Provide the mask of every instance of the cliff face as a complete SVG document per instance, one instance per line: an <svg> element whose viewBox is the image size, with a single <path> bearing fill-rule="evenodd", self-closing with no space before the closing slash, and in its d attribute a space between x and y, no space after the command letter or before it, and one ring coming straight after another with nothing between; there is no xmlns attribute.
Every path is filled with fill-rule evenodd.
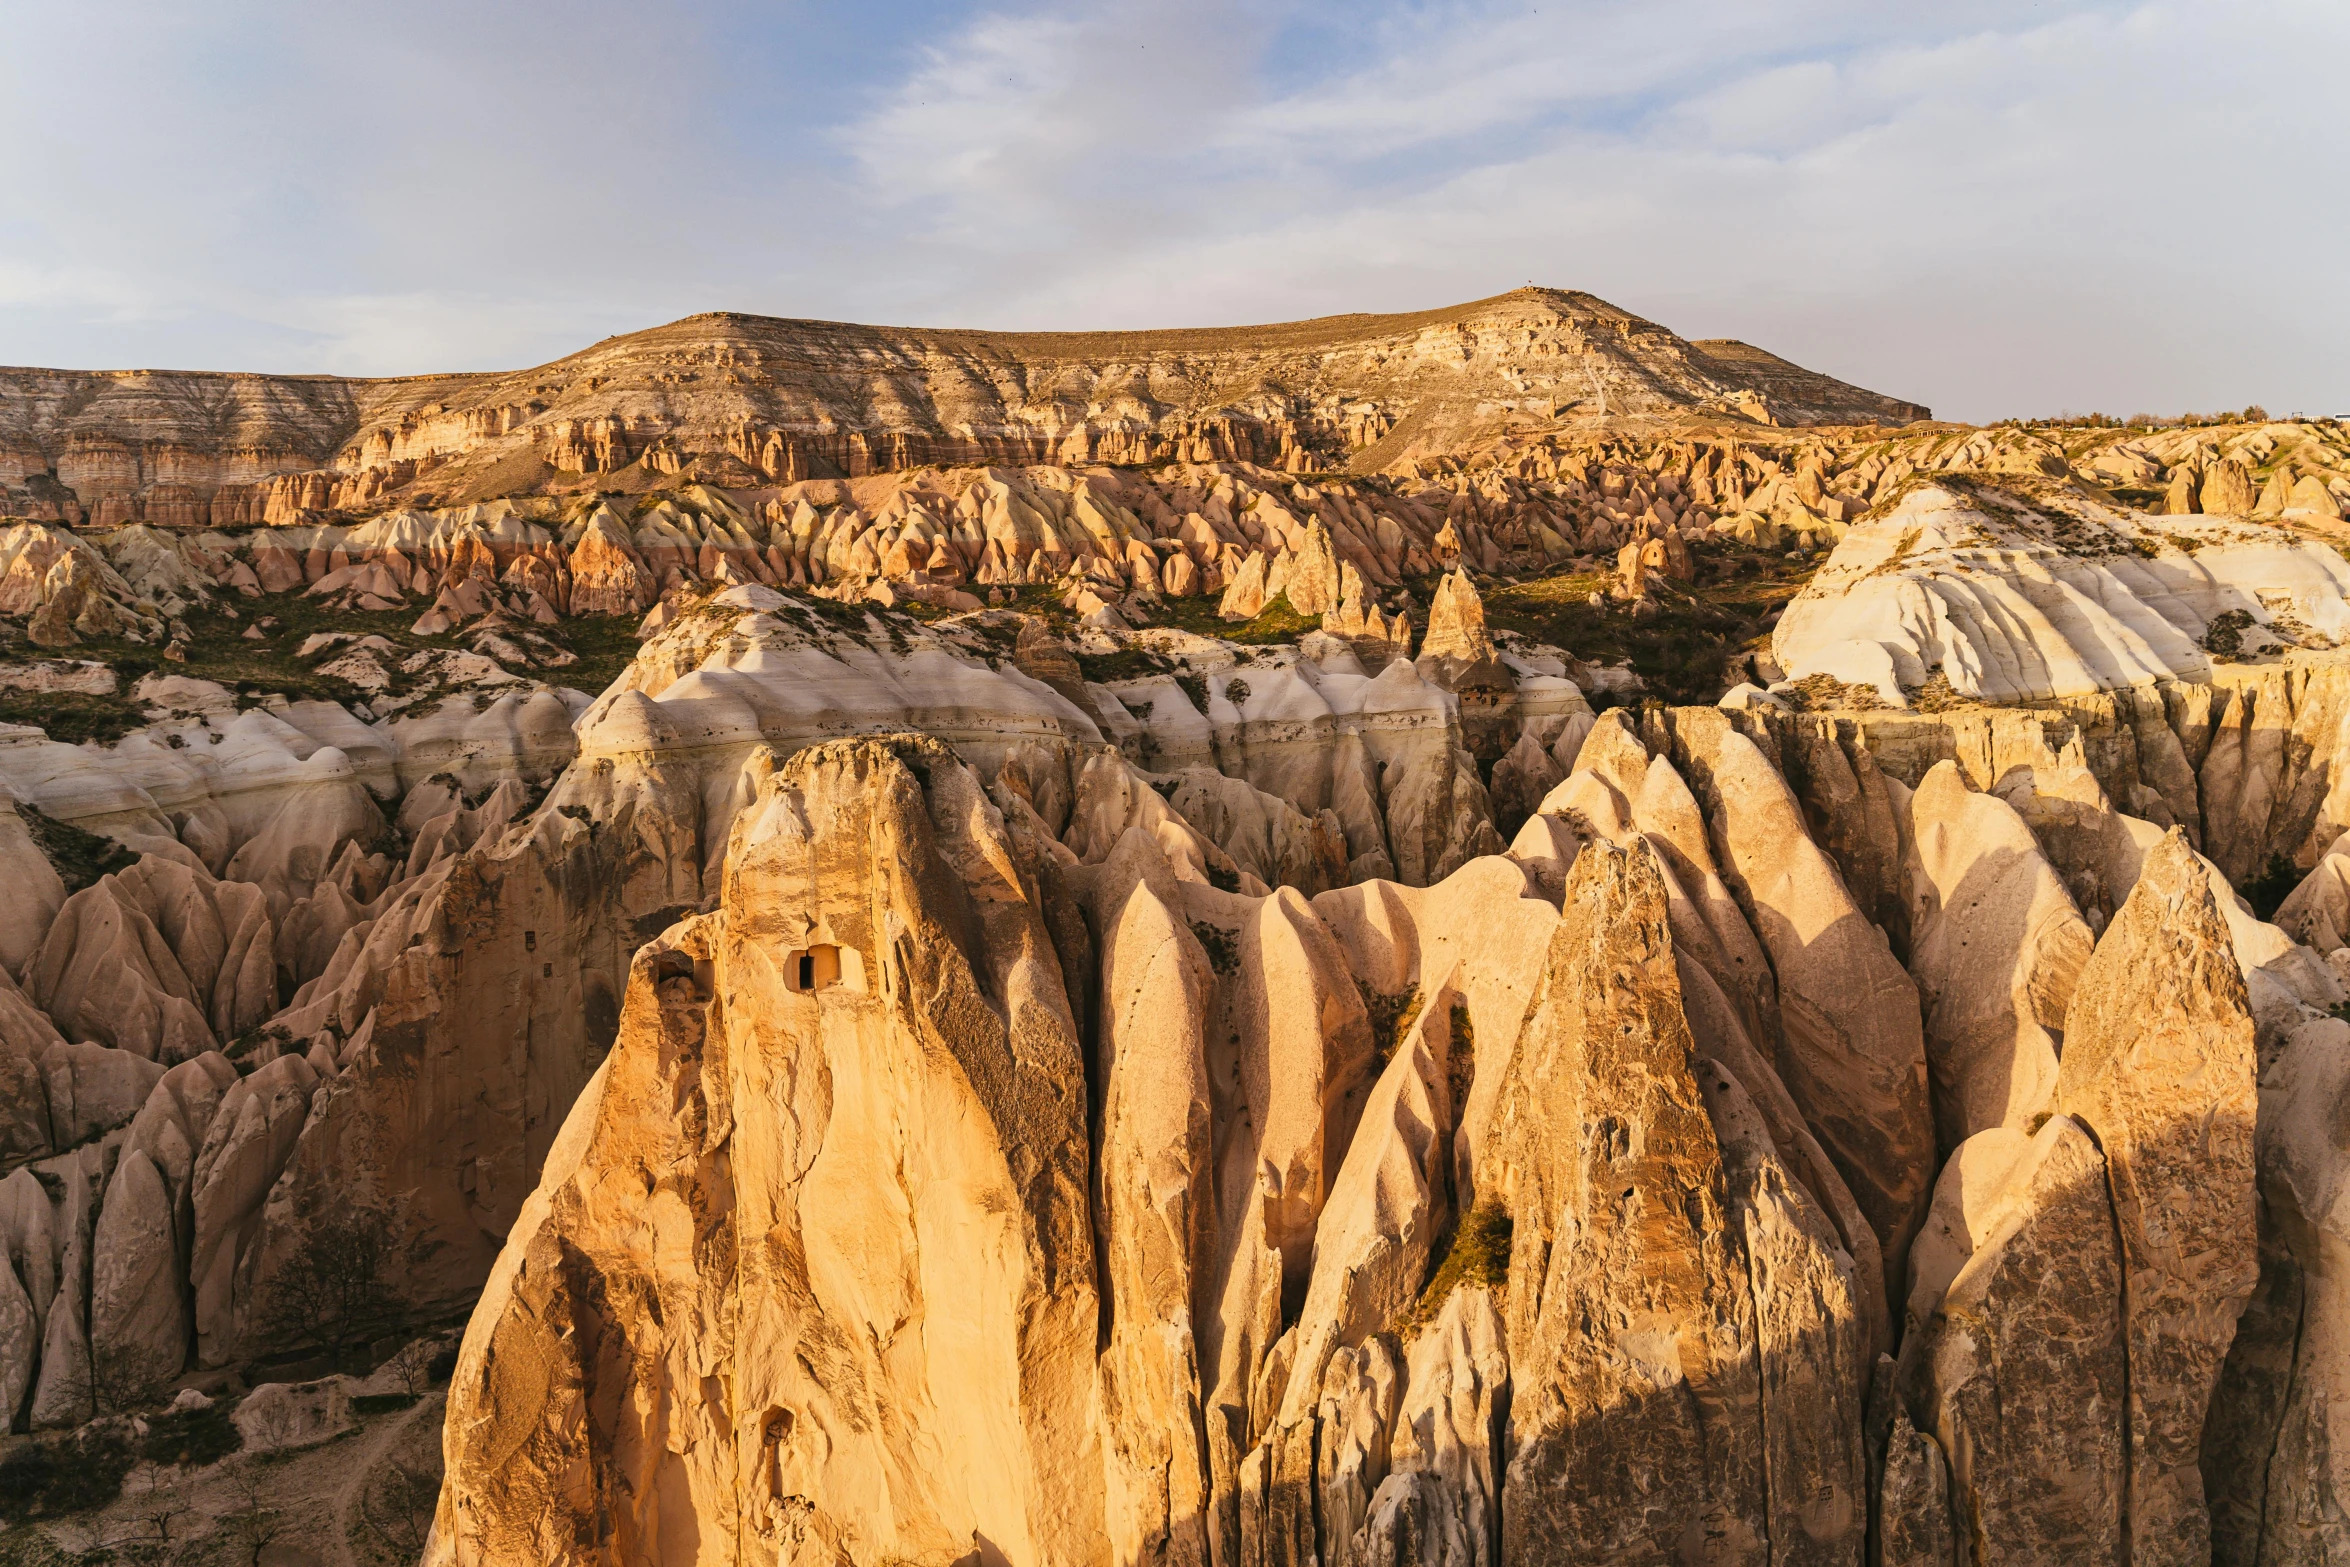
<svg viewBox="0 0 2350 1567"><path fill-rule="evenodd" d="M0 617L84 659L0 657L0 691L53 726L0 731L0 1166L0 1414L56 1453L87 1420L475 1309L449 1395L435 1562L1153 1562L1226 1567L1569 1561L2319 1560L2350 1536L2335 1451L2350 875L2348 579L2333 572L2339 427L2299 424L2154 438L1940 430L1501 440L1416 478L1311 479L1249 463L963 469L386 513L364 522L209 533L0 529ZM1563 589L1615 627L1674 609L1709 570L1840 540L1780 630L1803 679L1697 706L1618 703L1638 682L1525 636L1508 595L1613 556L1612 590ZM353 1320L301 1311L305 1278L362 1242L393 1277ZM2149 518L2088 481L2153 495L2170 467L2202 514ZM275 658L315 682L299 702L230 690ZM81 703L136 717L118 738L66 743ZM2251 912L2287 862L2315 867L2268 925ZM2047 706L1992 706L2070 660ZM634 649L591 680L567 643Z"/></svg>
<svg viewBox="0 0 2350 1567"><path fill-rule="evenodd" d="M1009 765L993 781L937 742L906 735L830 743L749 767L715 903L639 951L612 1055L573 1109L473 1317L453 1380L434 1564L962 1561L1284 1564L1862 1560L1872 1532L1933 1559L2202 1561L2291 1533L2214 1513L2246 1461L2307 1424L2229 1356L2257 1274L2256 1050L2314 1058L2336 986L2301 968L2291 1015L2254 1016L2267 927L2232 930L2210 868L2177 832L2148 834L2093 952L2041 1001L2070 1046L2060 1077L2006 1077L2016 1109L1938 1158L1924 1108L1928 1078L1992 1070L1983 1049L1919 1027L1917 988L1946 994L1968 965L2030 970L2044 933L1991 915L1900 962L1814 839L1872 847L1905 897L1928 902L1950 807L1895 787L1800 799L1779 769L1806 732L1700 708L1603 715L1509 853L1471 861L1431 888L1224 889L1140 821L1078 852L1053 838ZM2304 1453L2278 1448L2260 1483L2330 1508L2332 1479ZM2058 839L2019 829L1998 845L2014 875L2050 888ZM2339 1264L2314 1247L2289 1282L2331 1309ZM2237 1422L2239 1451L2196 1459L2207 1416ZM2051 819L2029 786L1995 810ZM2278 1115L2278 1158L2308 1154Z"/></svg>
<svg viewBox="0 0 2350 1567"><path fill-rule="evenodd" d="M1853 1562L1879 1542L1947 1559L2246 1559L2330 1527L2333 1134L2340 969L2242 910L2193 844L2293 786L2277 755L2176 780L2177 829L2114 808L2160 803L2161 709L2125 714L1592 708L1485 618L1470 580L1453 576L1422 655L1369 673L1338 637L1250 652L1196 637L1181 669L1100 685L1034 620L838 621L804 597L746 584L676 615L595 703L520 691L363 725L323 701L240 712L185 680L149 691L184 712L106 749L7 735L0 782L141 855L69 890L23 816L0 810L0 854L29 897L1 936L0 1067L16 1115L0 1124L0 1404L45 1431L323 1332L287 1309L307 1262L361 1226L379 1226L409 1323L479 1301L451 1386L436 1562L1176 1562L1326 1566L1598 1559ZM2297 912L2314 942L2339 949L2343 876L2322 866ZM2316 724L2336 685L2311 677L2276 695ZM2196 757L2236 744L2206 698ZM1506 848L1491 819L1504 793L1525 802Z"/></svg>
<svg viewBox="0 0 2350 1567"><path fill-rule="evenodd" d="M373 379L0 369L0 482L16 491L8 509L53 519L224 526L302 520L303 512L539 493L630 470L748 483L857 475L929 464L1246 459L1299 469L1385 466L1576 415L1722 414L1785 424L1903 422L1926 417L1926 409L1850 386L1733 342L1692 343L1587 294L1531 288L1446 310L1192 331L1023 333L885 328L712 313L609 340L550 365L512 373Z"/></svg>

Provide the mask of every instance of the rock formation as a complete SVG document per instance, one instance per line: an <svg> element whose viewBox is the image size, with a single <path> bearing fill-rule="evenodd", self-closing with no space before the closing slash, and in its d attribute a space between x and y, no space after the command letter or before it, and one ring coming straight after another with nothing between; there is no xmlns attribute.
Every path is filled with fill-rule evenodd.
<svg viewBox="0 0 2350 1567"><path fill-rule="evenodd" d="M1587 299L1534 293L1451 313L1114 344L701 319L551 366L535 407L496 376L399 386L240 380L253 440L207 457L174 377L111 377L74 411L25 393L0 547L1 695L46 726L0 730L0 850L20 891L0 929L0 1413L42 1433L260 1380L236 1426L345 1428L344 1388L295 1362L372 1362L383 1335L471 1313L450 1397L435 1561L1178 1561L1226 1567L1537 1561L2299 1561L2347 1540L2333 1473L2336 1117L2350 975L2350 803L2341 430L2321 420L2113 431L1822 428L1799 420L1908 413L1733 345L1684 345ZM1724 649L1722 706L1642 701L1641 672L1541 642L1581 614L1646 658L1722 587L1807 578L1766 651ZM716 340L773 375L638 405ZM1638 409L1620 426L1505 378L1534 363ZM912 376L925 388L875 425L838 412ZM1050 364L1011 400L995 369ZM366 1285L320 1307L319 1275Z"/></svg>
<svg viewBox="0 0 2350 1567"><path fill-rule="evenodd" d="M1927 410L1837 382L1735 341L1691 343L1587 294L1533 287L1450 309L1202 331L1030 334L883 328L714 313L610 340L551 365L521 372L357 380L323 377L13 370L0 377L0 484L21 488L28 513L63 521L223 527L298 520L304 510L431 493L470 500L628 470L784 482L943 464L1239 459L1293 465L1372 447L1407 455L1450 450L1494 423L1496 401L1528 423L1586 402L1620 415L1696 407L1800 423L1919 420ZM1257 393L1229 401L1229 387L1246 383Z"/></svg>

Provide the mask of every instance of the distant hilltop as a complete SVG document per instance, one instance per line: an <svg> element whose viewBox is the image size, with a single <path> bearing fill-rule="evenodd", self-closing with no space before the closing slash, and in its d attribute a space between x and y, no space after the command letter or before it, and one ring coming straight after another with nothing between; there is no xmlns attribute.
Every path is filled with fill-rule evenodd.
<svg viewBox="0 0 2350 1567"><path fill-rule="evenodd" d="M379 378L196 372L0 369L0 514L93 525L236 526L363 516L392 508L593 489L643 490L680 482L759 485L942 465L1245 460L1301 472L1392 470L1516 434L1590 423L1679 417L1781 425L1902 424L1929 418L1929 409L1834 380L1736 340L1688 340L1586 293L1530 287L1445 310L1194 330L1042 334L880 327L712 312L602 342L554 363L523 371Z"/></svg>

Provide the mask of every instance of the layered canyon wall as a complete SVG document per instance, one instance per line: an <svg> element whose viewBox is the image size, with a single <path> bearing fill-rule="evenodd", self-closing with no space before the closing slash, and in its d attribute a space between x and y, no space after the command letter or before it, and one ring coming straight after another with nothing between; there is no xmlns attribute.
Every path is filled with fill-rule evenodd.
<svg viewBox="0 0 2350 1567"><path fill-rule="evenodd" d="M1475 439L1580 413L1650 415L1692 410L1787 424L1905 422L1927 410L1844 384L1739 343L1694 343L1584 293L1530 288L1446 310L1195 331L1027 334L887 328L712 313L613 339L533 371L368 380L151 371L0 370L0 511L53 520L214 527L319 520L311 514L658 482L683 471L719 483L754 484L974 463L1248 461L1312 470L1457 452Z"/></svg>

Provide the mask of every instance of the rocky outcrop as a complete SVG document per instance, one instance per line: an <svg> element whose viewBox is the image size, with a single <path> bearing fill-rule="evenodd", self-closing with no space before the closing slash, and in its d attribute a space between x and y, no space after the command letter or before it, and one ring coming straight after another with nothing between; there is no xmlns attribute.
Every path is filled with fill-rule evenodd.
<svg viewBox="0 0 2350 1567"><path fill-rule="evenodd" d="M2103 1160L2088 1133L2058 1114L2031 1136L2003 1128L1980 1133L1959 1150L1943 1173L1935 1207L1950 1218L1919 1251L1909 1307L1911 1335L1903 1350L1903 1389L1917 1438L1898 1468L1888 1461L1886 1483L1926 1470L1891 1512L1905 1535L1936 1535L1933 1469L1946 1462L1952 1528L1969 1560L2123 1561L2131 1385L2122 1298L2124 1273Z"/></svg>
<svg viewBox="0 0 2350 1567"><path fill-rule="evenodd" d="M1912 972L1919 981L1937 1133L1944 1150L1954 1149L1979 1131L2002 1126L2025 1132L2054 1105L2058 1082L2058 1047L2065 1035L2067 1009L2093 944L2091 933L2021 816L1999 796L1972 792L1954 762L1937 763L1910 800Z"/></svg>
<svg viewBox="0 0 2350 1567"><path fill-rule="evenodd" d="M2328 1018L2306 1023L2265 1065L2260 1076L2257 1139L2263 1216L2259 1279L2231 1346L2202 1442L2201 1475L2209 1503L2213 1560L2230 1566L2268 1561L2323 1561L2350 1543L2350 1508L2329 1423L2339 1399L2345 1313L2343 1172L2346 1166L2332 1116L2350 1086L2350 1025Z"/></svg>
<svg viewBox="0 0 2350 1567"><path fill-rule="evenodd" d="M274 931L263 891L244 881L215 880L200 869L151 857L69 898L26 971L28 994L67 1030L170 1064L210 1049L265 1019L278 1008Z"/></svg>
<svg viewBox="0 0 2350 1567"><path fill-rule="evenodd" d="M1861 916L1834 865L1805 832L1796 799L1762 750L1715 711L1685 710L1675 714L1674 757L1705 807L1717 865L1773 965L1775 976L1778 1074L1865 1215L1881 1250L1888 1299L1901 1293L1907 1249L1929 1199L1934 1137L1927 1088L1926 1055L1916 986L1892 955L1883 932Z"/></svg>
<svg viewBox="0 0 2350 1567"><path fill-rule="evenodd" d="M1508 1316L1513 1387L1503 1549L1509 1559L1658 1556L1694 1549L1719 1560L1770 1560L1773 1535L1790 1527L1823 1549L1855 1549L1867 1521L1857 1405L1859 1350L1849 1259L1782 1171L1759 1122L1725 1073L1712 1078L1738 1173L1729 1175L1699 1073L1680 1008L1663 883L1650 850L1594 844L1577 856L1537 997L1504 1076L1480 1188L1497 1193L1513 1215ZM1782 1398L1811 1408L1803 1434L1773 1447L1769 1411ZM1807 1294L1829 1319L1807 1321L1799 1299ZM1658 1492L1676 1498L1669 1516L1647 1500Z"/></svg>
<svg viewBox="0 0 2350 1567"><path fill-rule="evenodd" d="M2147 856L2134 888L2081 972L2071 1008L2056 1104L2096 1139L2104 1157L2124 1273L2122 1315L2129 1379L2125 1505L2128 1558L2134 1562L2201 1562L2211 1555L2210 1521L2198 1462L2206 1409L2258 1272L2254 1148L2256 1098L2253 1018L2208 873L2175 829Z"/></svg>
<svg viewBox="0 0 2350 1567"><path fill-rule="evenodd" d="M1087 1188L1085 1076L1047 927L973 778L939 747L861 744L810 749L767 780L738 825L721 907L640 952L616 1050L579 1103L467 1334L451 1421L455 1473L436 1533L437 1561L688 1556L711 1523L768 1551L796 1533L856 1554L960 1554L976 1532L1019 1561L1088 1561L1104 1549L1101 1498L1066 1491L1055 1478L1092 1464L1085 1396L1097 1322ZM1191 1218L1178 1206L1171 1231L1150 1226L1149 1278L1182 1255ZM599 1434L622 1395L632 1430L616 1447ZM583 1265L606 1281L590 1301L575 1284ZM587 1527L581 1497L596 1497L606 1525ZM1127 1297L1127 1321L1147 1320L1144 1302ZM1105 1164L1103 1202L1121 1189Z"/></svg>
<svg viewBox="0 0 2350 1567"><path fill-rule="evenodd" d="M1860 390L1734 342L1690 343L1587 294L1534 287L1445 310L1204 331L1014 334L856 326L716 313L609 340L552 365L506 374L365 379L13 370L0 380L0 481L63 520L229 526L298 521L305 511L415 494L511 494L627 472L786 482L940 464L1244 459L1301 466L1383 441L1410 455L1438 452L1590 402L1622 414L1734 408L1789 424L1923 419L1924 408Z"/></svg>
<svg viewBox="0 0 2350 1567"><path fill-rule="evenodd" d="M1871 688L1883 704L1900 709L1937 677L1959 696L2003 703L2073 698L2166 680L2209 680L2216 661L2263 647L2331 648L2350 635L2350 565L2317 541L2278 529L2134 514L2086 491L2050 487L2013 494L1996 488L1951 484L1912 488L1892 509L1851 529L1772 632L1772 656L1791 679L1820 675Z"/></svg>

